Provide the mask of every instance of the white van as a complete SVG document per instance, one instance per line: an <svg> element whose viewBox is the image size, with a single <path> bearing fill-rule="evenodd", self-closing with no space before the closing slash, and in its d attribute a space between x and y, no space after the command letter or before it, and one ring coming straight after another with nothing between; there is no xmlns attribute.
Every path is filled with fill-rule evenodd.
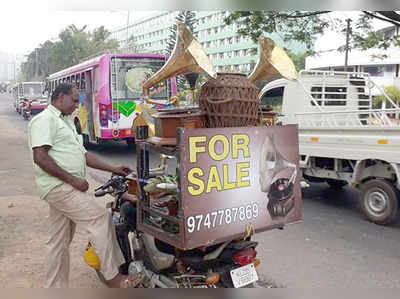
<svg viewBox="0 0 400 299"><path fill-rule="evenodd" d="M312 182L327 182L331 187L338 188L348 185L361 189L360 208L363 213L369 220L378 224L388 224L394 221L397 215L400 185L400 123L399 119L400 109L391 99L387 98L393 108L387 109L372 109L372 96L371 89L377 87L367 73L316 71L300 71L298 80L294 81L279 79L266 84L259 95L262 105L272 106L279 114L278 123L287 124L298 124L299 130L299 148L301 156L300 166L305 179Z"/></svg>

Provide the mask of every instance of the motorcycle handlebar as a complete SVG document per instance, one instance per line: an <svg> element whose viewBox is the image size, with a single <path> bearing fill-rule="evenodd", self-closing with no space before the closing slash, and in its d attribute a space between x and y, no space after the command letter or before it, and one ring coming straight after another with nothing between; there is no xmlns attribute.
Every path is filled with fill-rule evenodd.
<svg viewBox="0 0 400 299"><path fill-rule="evenodd" d="M114 182L116 181L116 177L122 177L124 182L127 181L126 176L119 176L112 174L111 179L101 186L96 189L95 190L95 197L100 197L112 192Z"/></svg>
<svg viewBox="0 0 400 299"><path fill-rule="evenodd" d="M95 193L95 197L101 197L108 193L108 192L105 191L107 190L99 189L101 190L97 190Z"/></svg>

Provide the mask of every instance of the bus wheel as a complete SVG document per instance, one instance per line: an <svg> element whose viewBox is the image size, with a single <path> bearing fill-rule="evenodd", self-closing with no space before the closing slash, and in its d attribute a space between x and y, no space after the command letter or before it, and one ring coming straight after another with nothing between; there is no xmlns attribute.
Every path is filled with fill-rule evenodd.
<svg viewBox="0 0 400 299"><path fill-rule="evenodd" d="M398 192L394 185L390 182L386 180L375 179L369 181L365 183L361 186L361 195L360 199L359 204L361 211L371 222L382 225L387 225L393 222L396 218L398 210Z"/></svg>

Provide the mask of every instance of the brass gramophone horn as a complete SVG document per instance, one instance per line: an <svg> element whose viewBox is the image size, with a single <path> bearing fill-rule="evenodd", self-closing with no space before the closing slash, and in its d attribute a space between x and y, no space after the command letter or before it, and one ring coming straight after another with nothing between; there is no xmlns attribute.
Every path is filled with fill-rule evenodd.
<svg viewBox="0 0 400 299"><path fill-rule="evenodd" d="M148 89L158 83L170 77L183 74L196 73L205 73L212 77L216 78L216 74L213 69L213 65L200 44L195 38L185 24L178 22L177 25L177 37L173 52L163 67L145 82L143 86L144 94L147 94Z"/></svg>
<svg viewBox="0 0 400 299"><path fill-rule="evenodd" d="M263 80L274 77L281 76L291 80L297 79L297 74L296 69L292 61L284 50L275 43L272 39L260 35L259 40L259 59L253 71L247 78L253 83L259 80Z"/></svg>

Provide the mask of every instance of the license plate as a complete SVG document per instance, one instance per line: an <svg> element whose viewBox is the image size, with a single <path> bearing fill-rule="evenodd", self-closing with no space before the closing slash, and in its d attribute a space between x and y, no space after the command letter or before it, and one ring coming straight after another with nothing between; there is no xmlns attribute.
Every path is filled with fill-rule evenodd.
<svg viewBox="0 0 400 299"><path fill-rule="evenodd" d="M257 281L258 280L258 276L255 267L253 263L246 265L236 269L230 271L231 276L233 284L235 288L240 288L247 285Z"/></svg>

